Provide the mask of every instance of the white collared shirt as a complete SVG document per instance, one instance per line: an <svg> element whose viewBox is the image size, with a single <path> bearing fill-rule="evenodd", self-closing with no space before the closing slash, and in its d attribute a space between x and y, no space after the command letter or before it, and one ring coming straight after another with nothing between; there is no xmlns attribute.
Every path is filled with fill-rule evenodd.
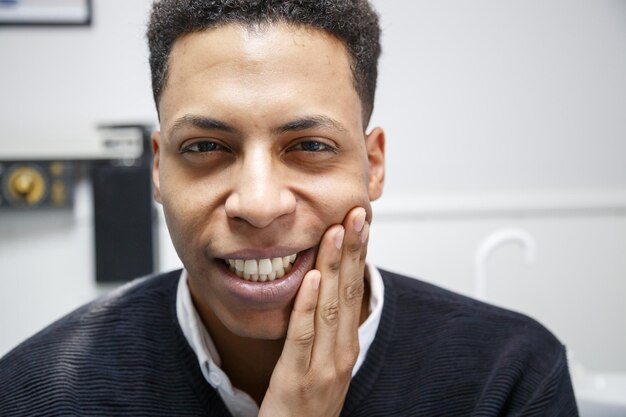
<svg viewBox="0 0 626 417"><path fill-rule="evenodd" d="M232 386L229 377L220 369L221 361L218 352L192 301L188 285L188 272L184 269L180 278L177 291L176 307L178 322L187 341L197 356L202 373L207 381L219 394L229 410L234 417L257 417L259 410L257 404L248 394ZM352 372L352 377L356 374L365 359L368 350L375 337L380 321L384 298L384 286L379 270L367 263L365 276L370 288L369 315L358 330L360 352Z"/></svg>

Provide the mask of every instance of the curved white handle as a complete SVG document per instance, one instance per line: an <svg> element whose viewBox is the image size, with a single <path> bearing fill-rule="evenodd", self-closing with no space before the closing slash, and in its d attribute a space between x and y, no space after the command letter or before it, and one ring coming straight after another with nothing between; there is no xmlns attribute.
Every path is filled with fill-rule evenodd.
<svg viewBox="0 0 626 417"><path fill-rule="evenodd" d="M518 243L522 246L525 251L525 258L528 263L534 263L535 260L536 246L534 238L525 230L517 228L505 228L494 232L481 241L475 253L474 261L475 265L474 288L474 294L475 298L485 301L486 297L486 266L489 256L500 246L509 242Z"/></svg>

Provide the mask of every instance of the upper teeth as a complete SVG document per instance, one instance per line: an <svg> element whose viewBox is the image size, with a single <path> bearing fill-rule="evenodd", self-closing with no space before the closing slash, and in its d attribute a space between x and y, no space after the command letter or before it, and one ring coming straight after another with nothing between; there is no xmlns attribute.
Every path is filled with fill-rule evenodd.
<svg viewBox="0 0 626 417"><path fill-rule="evenodd" d="M272 281L285 275L285 273L289 272L296 258L296 254L288 256L255 260L257 259L226 259L227 264L230 266L230 270L235 272L238 276L250 281Z"/></svg>

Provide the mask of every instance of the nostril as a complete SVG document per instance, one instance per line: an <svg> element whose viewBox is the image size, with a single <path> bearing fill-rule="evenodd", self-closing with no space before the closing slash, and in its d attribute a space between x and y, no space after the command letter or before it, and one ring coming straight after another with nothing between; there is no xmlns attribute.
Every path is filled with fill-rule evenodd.
<svg viewBox="0 0 626 417"><path fill-rule="evenodd" d="M232 193L227 199L225 203L225 212L229 218L242 220L257 228L263 228L268 226L276 220L295 211L296 205L296 197L288 190L281 190L277 193L275 192L259 193L258 190L253 195L252 193L238 192Z"/></svg>
<svg viewBox="0 0 626 417"><path fill-rule="evenodd" d="M225 206L225 211L228 217L233 218L237 218L238 206L240 205L239 198L237 194L232 194L226 199Z"/></svg>

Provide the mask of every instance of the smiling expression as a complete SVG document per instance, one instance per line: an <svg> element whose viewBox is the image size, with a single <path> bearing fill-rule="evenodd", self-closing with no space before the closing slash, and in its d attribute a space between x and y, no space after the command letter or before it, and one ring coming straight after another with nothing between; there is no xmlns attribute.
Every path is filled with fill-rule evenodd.
<svg viewBox="0 0 626 417"><path fill-rule="evenodd" d="M314 267L317 246L328 227L341 222L348 211L357 206L365 207L371 219L370 200L378 198L382 191L384 134L379 128L364 134L361 103L354 87L348 54L340 41L318 29L275 24L252 28L231 24L182 36L174 43L169 60L168 77L159 103L161 131L153 134L154 167L153 174L156 199L162 203L167 224L175 248L189 274L189 284L193 299L203 319L217 318L228 329L239 336L272 339L284 337L294 297L305 273ZM292 265L275 259L298 254Z"/></svg>

